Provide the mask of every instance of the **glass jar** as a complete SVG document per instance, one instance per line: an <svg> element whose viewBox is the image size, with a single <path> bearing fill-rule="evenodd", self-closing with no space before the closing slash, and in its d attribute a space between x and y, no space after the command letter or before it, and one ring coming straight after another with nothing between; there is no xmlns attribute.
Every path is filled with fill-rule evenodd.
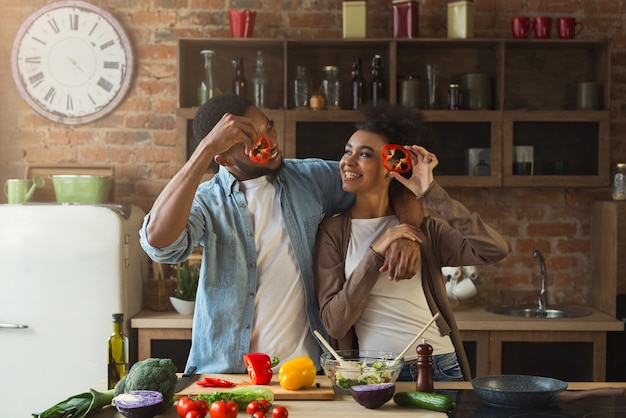
<svg viewBox="0 0 626 418"><path fill-rule="evenodd" d="M617 163L613 171L612 181L611 188L612 196L613 200L626 200L626 163Z"/></svg>
<svg viewBox="0 0 626 418"><path fill-rule="evenodd" d="M297 109L304 109L309 107L309 99L312 93L311 88L311 81L308 75L307 67L303 66L297 66L296 71L296 76L294 80L294 107Z"/></svg>
<svg viewBox="0 0 626 418"><path fill-rule="evenodd" d="M333 110L341 109L340 103L341 93L341 85L338 76L338 66L323 66L323 72L322 89L326 104L326 109Z"/></svg>
<svg viewBox="0 0 626 418"><path fill-rule="evenodd" d="M461 105L461 95L460 88L459 84L455 83L449 84L448 97L449 106L447 107L451 110L459 110Z"/></svg>

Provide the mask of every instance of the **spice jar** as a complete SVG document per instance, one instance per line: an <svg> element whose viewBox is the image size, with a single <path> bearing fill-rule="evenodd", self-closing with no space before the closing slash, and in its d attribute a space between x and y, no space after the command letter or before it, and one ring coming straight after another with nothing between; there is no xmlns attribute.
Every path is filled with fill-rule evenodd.
<svg viewBox="0 0 626 418"><path fill-rule="evenodd" d="M612 196L613 200L626 200L626 163L617 163L615 166L612 178L612 183L611 188Z"/></svg>
<svg viewBox="0 0 626 418"><path fill-rule="evenodd" d="M459 84L455 83L449 84L448 97L449 106L447 107L451 110L459 110L461 107L461 95L460 88Z"/></svg>

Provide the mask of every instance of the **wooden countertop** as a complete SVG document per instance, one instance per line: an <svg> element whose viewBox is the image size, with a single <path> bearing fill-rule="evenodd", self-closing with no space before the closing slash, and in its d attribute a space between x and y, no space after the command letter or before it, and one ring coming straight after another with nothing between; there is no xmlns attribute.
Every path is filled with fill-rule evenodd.
<svg viewBox="0 0 626 418"><path fill-rule="evenodd" d="M475 307L454 311L460 331L596 331L600 332L607 331L623 331L624 323L588 305L580 306L591 311L591 315L575 318L549 319L538 319L515 317L496 314L487 311L482 307ZM184 329L191 329L192 325L193 315L181 315L174 311L160 312L144 310L130 320L132 328Z"/></svg>
<svg viewBox="0 0 626 418"><path fill-rule="evenodd" d="M414 408L405 408L399 407L390 401L378 409L372 410L364 408L354 401L350 395L336 394L335 400L294 400L276 401L275 404L285 406L288 410L290 417L306 418L325 417L358 418L372 416L391 416L395 418L446 418L448 414ZM568 389L575 390L603 387L611 387L626 388L626 382L568 382ZM434 382L435 389L472 389L470 382ZM112 407L108 407L98 413L94 414L92 418L125 418ZM408 391L415 390L415 382L397 382L396 391ZM159 414L156 418L178 418L175 407L171 407L165 414ZM238 417L250 417L245 412L240 411Z"/></svg>

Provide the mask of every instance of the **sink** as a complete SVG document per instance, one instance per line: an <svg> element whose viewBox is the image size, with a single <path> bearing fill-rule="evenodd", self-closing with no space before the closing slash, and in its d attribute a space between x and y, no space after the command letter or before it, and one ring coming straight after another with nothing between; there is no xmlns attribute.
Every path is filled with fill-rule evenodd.
<svg viewBox="0 0 626 418"><path fill-rule="evenodd" d="M527 304L529 305L504 305L486 308L487 311L498 314L518 317L531 318L545 318L549 319L568 318L582 317L590 314L591 311L578 307L562 306L549 306L541 310L537 305Z"/></svg>

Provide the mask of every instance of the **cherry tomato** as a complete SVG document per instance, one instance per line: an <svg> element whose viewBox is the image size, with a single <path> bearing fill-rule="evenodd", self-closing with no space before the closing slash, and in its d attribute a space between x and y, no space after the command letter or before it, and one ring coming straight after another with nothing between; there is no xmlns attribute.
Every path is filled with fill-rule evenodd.
<svg viewBox="0 0 626 418"><path fill-rule="evenodd" d="M412 169L412 165L409 151L408 151L402 146L395 144L387 144L383 146L382 150L383 166L389 171L394 171L403 174L409 173Z"/></svg>
<svg viewBox="0 0 626 418"><path fill-rule="evenodd" d="M180 418L185 418L188 412L190 411L197 410L196 402L192 399L186 396L183 396L178 400L177 405L177 412Z"/></svg>
<svg viewBox="0 0 626 418"><path fill-rule="evenodd" d="M186 418L204 418L198 410L191 410L183 417Z"/></svg>
<svg viewBox="0 0 626 418"><path fill-rule="evenodd" d="M208 414L208 409L209 409L207 401L203 399L197 399L196 401L195 399L196 406L196 410L200 413L200 417L203 418Z"/></svg>
<svg viewBox="0 0 626 418"><path fill-rule="evenodd" d="M272 418L288 418L288 412L286 408L282 406L277 406L273 408L272 413Z"/></svg>
<svg viewBox="0 0 626 418"><path fill-rule="evenodd" d="M270 410L271 405L269 401L265 399L262 399L258 401L263 411L266 412Z"/></svg>
<svg viewBox="0 0 626 418"><path fill-rule="evenodd" d="M269 138L265 135L258 135L257 142L254 147L250 149L249 153L249 157L252 161L263 164L268 162L270 158L271 150L271 144Z"/></svg>
<svg viewBox="0 0 626 418"><path fill-rule="evenodd" d="M223 402L225 401L217 401L212 403L209 409L209 414L211 418L236 418L238 413L238 408L237 404L233 401Z"/></svg>
<svg viewBox="0 0 626 418"><path fill-rule="evenodd" d="M267 418L264 412L259 410L252 414L252 418Z"/></svg>

